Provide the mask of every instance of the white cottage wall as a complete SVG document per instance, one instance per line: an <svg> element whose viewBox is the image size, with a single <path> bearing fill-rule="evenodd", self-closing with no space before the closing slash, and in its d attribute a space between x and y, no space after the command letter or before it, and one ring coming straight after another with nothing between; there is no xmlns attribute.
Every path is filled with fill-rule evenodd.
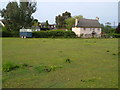
<svg viewBox="0 0 120 90"><path fill-rule="evenodd" d="M75 32L75 33L79 38L80 36L80 28L75 27L71 29L73 30L71 31Z"/></svg>
<svg viewBox="0 0 120 90"><path fill-rule="evenodd" d="M76 27L72 28L72 31L75 32L75 33L79 38L82 33L83 35L83 37L92 37L92 32L95 31L96 33L96 37L101 37L101 28L85 28Z"/></svg>

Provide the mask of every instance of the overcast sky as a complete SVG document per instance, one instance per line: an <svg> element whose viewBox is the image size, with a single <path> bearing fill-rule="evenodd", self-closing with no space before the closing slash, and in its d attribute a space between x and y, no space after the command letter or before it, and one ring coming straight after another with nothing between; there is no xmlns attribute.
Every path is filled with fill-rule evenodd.
<svg viewBox="0 0 120 90"><path fill-rule="evenodd" d="M84 0L84 3L83 0L76 0L73 2L71 2L71 0L61 0L62 1L61 3L59 0L56 2L53 0L49 0L49 3L48 0L44 0L44 2L40 2L40 0L39 1L38 3L37 1L37 11L33 14L34 18L39 20L41 22L45 22L47 19L49 22L50 23L55 23L55 16L56 16L63 13L63 12L67 11L71 13L73 15L71 16L79 15L83 15L85 19L86 18L91 19L95 19L95 17L99 17L100 19L100 23L112 22L112 26L114 22L118 23L118 0L109 0L109 3L108 0L104 0L105 1L107 2L103 2L103 0L100 1L98 0ZM8 2L9 1L0 2L0 9L5 8ZM87 2L90 1L92 2ZM64 1L66 2L62 2Z"/></svg>

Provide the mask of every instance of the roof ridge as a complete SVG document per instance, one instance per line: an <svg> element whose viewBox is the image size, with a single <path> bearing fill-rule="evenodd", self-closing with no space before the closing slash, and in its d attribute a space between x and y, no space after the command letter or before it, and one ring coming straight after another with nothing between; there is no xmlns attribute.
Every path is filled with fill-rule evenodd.
<svg viewBox="0 0 120 90"><path fill-rule="evenodd" d="M93 19L89 19L83 18L78 20L93 20L97 21L99 20Z"/></svg>

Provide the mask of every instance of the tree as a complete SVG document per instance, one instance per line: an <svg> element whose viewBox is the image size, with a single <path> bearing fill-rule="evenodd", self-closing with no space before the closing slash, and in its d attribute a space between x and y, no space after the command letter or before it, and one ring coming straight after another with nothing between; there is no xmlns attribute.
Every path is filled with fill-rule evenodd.
<svg viewBox="0 0 120 90"><path fill-rule="evenodd" d="M111 23L109 22L104 23L107 25L105 26L111 26Z"/></svg>
<svg viewBox="0 0 120 90"><path fill-rule="evenodd" d="M17 2L9 2L6 7L7 8L5 8L0 11L1 15L4 19L6 22L6 28L7 26L8 30L13 31L17 31L21 28L23 28L21 27L27 28L32 26L33 19L32 15L36 10L36 2L31 2L27 0L27 2L22 2L21 0L19 6Z"/></svg>
<svg viewBox="0 0 120 90"><path fill-rule="evenodd" d="M79 16L76 16L69 18L66 20L65 19L66 24L66 28L69 30L71 30L73 25L75 25L75 19L78 19L79 20L83 18L83 16L81 15L77 15Z"/></svg>
<svg viewBox="0 0 120 90"><path fill-rule="evenodd" d="M49 28L49 24L47 19L46 21L45 26L45 28Z"/></svg>
<svg viewBox="0 0 120 90"><path fill-rule="evenodd" d="M66 12L61 15L63 16L65 20L69 18L71 18L71 13L66 11Z"/></svg>
<svg viewBox="0 0 120 90"><path fill-rule="evenodd" d="M81 15L76 16L72 17L79 20L83 18L83 16Z"/></svg>
<svg viewBox="0 0 120 90"><path fill-rule="evenodd" d="M32 23L33 19L32 14L35 13L36 9L36 2L29 2L29 0L26 1L28 2L22 2L21 0L20 5L20 22L21 20L20 24L21 22L21 27L23 27L27 28L32 26Z"/></svg>
<svg viewBox="0 0 120 90"><path fill-rule="evenodd" d="M75 19L73 17L66 20L66 28L69 30L71 30L73 25L75 24Z"/></svg>
<svg viewBox="0 0 120 90"><path fill-rule="evenodd" d="M36 29L40 28L39 25L39 23L37 19L34 19L32 25L32 29L36 30Z"/></svg>
<svg viewBox="0 0 120 90"><path fill-rule="evenodd" d="M115 29L108 25L105 25L105 26L102 24L101 23L102 32L108 35L113 35L115 33Z"/></svg>
<svg viewBox="0 0 120 90"><path fill-rule="evenodd" d="M118 26L116 29L116 33L120 34L120 22Z"/></svg>
<svg viewBox="0 0 120 90"><path fill-rule="evenodd" d="M66 28L66 24L65 20L68 20L66 19L71 18L71 13L70 13L66 11L65 13L61 13L63 14L61 15L56 16L55 21L56 19L56 27L59 28Z"/></svg>
<svg viewBox="0 0 120 90"><path fill-rule="evenodd" d="M19 16L19 7L17 2L9 2L6 7L7 8L0 11L1 15L1 17L4 17L4 20L6 24L6 26L9 30L13 30L14 27L15 30L19 28L18 25L19 27L19 19L21 19L17 16Z"/></svg>

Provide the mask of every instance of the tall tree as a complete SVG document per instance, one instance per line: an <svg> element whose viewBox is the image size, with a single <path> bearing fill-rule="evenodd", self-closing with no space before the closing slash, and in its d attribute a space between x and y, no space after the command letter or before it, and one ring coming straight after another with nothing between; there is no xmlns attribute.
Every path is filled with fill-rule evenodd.
<svg viewBox="0 0 120 90"><path fill-rule="evenodd" d="M32 14L35 13L36 9L36 2L30 2L29 0L25 0L28 2L22 2L22 0L20 2L20 19L21 23L20 21L22 27L28 28L26 27L31 27L33 19Z"/></svg>
<svg viewBox="0 0 120 90"><path fill-rule="evenodd" d="M23 28L31 27L32 25L33 18L32 15L36 10L36 2L31 2L27 0L25 1L27 2L22 2L21 0L19 6L17 2L9 2L6 7L7 8L5 8L0 11L1 15L4 19L6 22L6 26L9 30L13 31L14 30L18 31L20 28L25 27Z"/></svg>
<svg viewBox="0 0 120 90"><path fill-rule="evenodd" d="M20 20L19 15L19 7L17 2L9 2L6 7L7 8L0 11L2 17L3 17L6 24L6 28L7 26L9 30L13 30L13 28L16 29L20 28L18 27L19 25L19 18Z"/></svg>
<svg viewBox="0 0 120 90"><path fill-rule="evenodd" d="M65 20L69 18L71 18L71 13L66 11L66 12L61 15L63 16Z"/></svg>
<svg viewBox="0 0 120 90"><path fill-rule="evenodd" d="M68 20L66 19L71 18L71 13L70 13L66 11L65 13L61 13L63 14L61 15L56 16L55 21L56 19L56 27L59 28L66 28L66 24L65 20Z"/></svg>

